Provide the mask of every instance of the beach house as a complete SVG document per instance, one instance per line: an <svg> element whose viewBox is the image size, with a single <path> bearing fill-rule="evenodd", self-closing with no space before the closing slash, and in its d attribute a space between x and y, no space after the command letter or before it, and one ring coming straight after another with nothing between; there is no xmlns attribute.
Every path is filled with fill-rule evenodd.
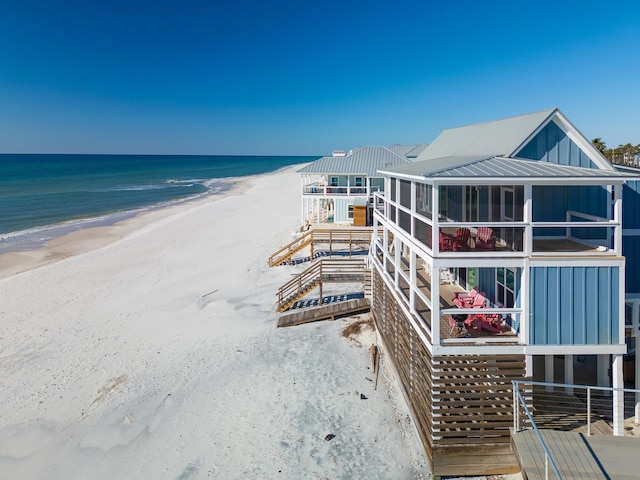
<svg viewBox="0 0 640 480"><path fill-rule="evenodd" d="M302 223L336 223L362 226L371 225L373 207L373 193L384 191L384 182L382 176L376 172L380 169L410 163L427 145L420 145L366 146L357 148L349 152L335 151L332 156L323 157L299 170L302 176Z"/></svg>
<svg viewBox="0 0 640 480"><path fill-rule="evenodd" d="M374 194L382 208L374 210L374 234L370 255L373 279L372 309L379 334L395 369L435 475L484 475L519 471L518 464L509 447L509 428L512 424L511 379L533 378L570 384L582 382L593 371L597 384L623 387L623 357L627 350L625 343L625 280L623 217L624 184L636 175L613 167L557 108L516 117L445 130L413 162L379 167L379 176L384 178L384 193ZM630 304L637 323L639 294ZM614 418L614 431L621 432L623 418ZM614 402L622 402L622 394L614 393Z"/></svg>

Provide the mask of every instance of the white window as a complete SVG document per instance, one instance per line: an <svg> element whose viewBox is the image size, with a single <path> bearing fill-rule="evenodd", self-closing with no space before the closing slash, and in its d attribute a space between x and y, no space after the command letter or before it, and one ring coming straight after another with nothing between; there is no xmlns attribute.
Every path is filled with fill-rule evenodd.
<svg viewBox="0 0 640 480"><path fill-rule="evenodd" d="M496 302L507 308L513 308L515 305L515 285L516 271L513 269L502 267L496 268Z"/></svg>
<svg viewBox="0 0 640 480"><path fill-rule="evenodd" d="M354 206L352 205L348 205L348 217L349 219L353 219L354 215Z"/></svg>
<svg viewBox="0 0 640 480"><path fill-rule="evenodd" d="M358 187L362 187L363 185L363 178L361 177L355 177L355 186Z"/></svg>

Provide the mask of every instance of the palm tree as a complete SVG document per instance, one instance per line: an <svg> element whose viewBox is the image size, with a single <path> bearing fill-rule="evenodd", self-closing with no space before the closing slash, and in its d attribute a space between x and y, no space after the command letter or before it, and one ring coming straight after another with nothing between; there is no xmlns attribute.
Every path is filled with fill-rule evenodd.
<svg viewBox="0 0 640 480"><path fill-rule="evenodd" d="M607 150L607 148L605 143L599 136L598 138L594 138L591 142L594 147L600 152L604 154L605 150Z"/></svg>

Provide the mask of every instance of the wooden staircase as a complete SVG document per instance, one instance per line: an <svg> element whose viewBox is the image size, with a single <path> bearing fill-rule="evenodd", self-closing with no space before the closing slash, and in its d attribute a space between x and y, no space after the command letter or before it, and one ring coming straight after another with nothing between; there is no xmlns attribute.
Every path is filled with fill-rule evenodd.
<svg viewBox="0 0 640 480"><path fill-rule="evenodd" d="M300 251L313 243L313 230L304 233L304 234L280 249L269 257L269 265L270 267L287 264L290 264L293 256Z"/></svg>
<svg viewBox="0 0 640 480"><path fill-rule="evenodd" d="M351 256L353 246L370 245L372 228L343 228L341 229L315 229L307 231L302 235L277 251L269 257L269 267L287 264L291 264L293 256L308 246L310 246L310 259L314 260L314 248L318 245L325 245L328 247L329 257L334 251L334 247L338 246L342 247L349 245L349 256Z"/></svg>
<svg viewBox="0 0 640 480"><path fill-rule="evenodd" d="M338 259L324 258L315 262L308 268L283 285L277 292L278 301L276 310L279 314L289 309L298 301L316 288L320 287L320 301L322 304L322 283L356 283L360 282L364 284L370 280L370 271L366 269L365 259Z"/></svg>

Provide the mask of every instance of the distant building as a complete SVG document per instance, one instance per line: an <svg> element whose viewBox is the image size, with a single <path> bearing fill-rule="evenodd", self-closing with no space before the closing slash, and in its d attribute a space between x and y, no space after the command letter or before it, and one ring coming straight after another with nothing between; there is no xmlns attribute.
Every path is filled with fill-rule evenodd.
<svg viewBox="0 0 640 480"><path fill-rule="evenodd" d="M331 157L323 157L297 171L302 174L302 223L337 223L363 225L371 224L373 205L373 193L384 191L384 182L382 176L377 173L379 169L410 163L427 145L395 145L389 148L382 146L369 146L359 147L347 153L343 150L336 150Z"/></svg>

